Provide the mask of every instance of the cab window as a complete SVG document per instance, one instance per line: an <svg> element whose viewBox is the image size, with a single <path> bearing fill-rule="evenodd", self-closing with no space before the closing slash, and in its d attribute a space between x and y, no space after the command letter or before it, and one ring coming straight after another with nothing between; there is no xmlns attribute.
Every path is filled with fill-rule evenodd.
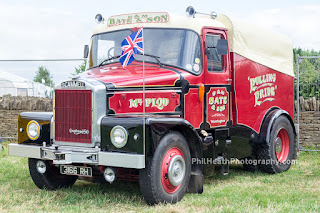
<svg viewBox="0 0 320 213"><path fill-rule="evenodd" d="M223 56L219 55L216 47L219 39L222 39L221 35L217 35L207 34L206 37L206 47L207 65L208 71L214 72L217 71L223 71L224 69Z"/></svg>

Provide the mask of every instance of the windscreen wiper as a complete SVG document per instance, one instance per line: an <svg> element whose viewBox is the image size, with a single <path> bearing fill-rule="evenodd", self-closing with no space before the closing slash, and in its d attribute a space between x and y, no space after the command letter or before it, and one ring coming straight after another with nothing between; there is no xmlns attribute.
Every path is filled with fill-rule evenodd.
<svg viewBox="0 0 320 213"><path fill-rule="evenodd" d="M154 58L156 60L160 67L163 67L163 65L160 61L159 58L161 57L158 56L147 54L138 53L138 55L142 55Z"/></svg>
<svg viewBox="0 0 320 213"><path fill-rule="evenodd" d="M156 60L160 67L163 67L163 65L160 61L159 58L161 57L157 56L156 56L148 54L144 54L138 53L138 55L142 55L154 58ZM97 66L99 67L101 66L106 62L110 60L116 59L121 57L123 55L116 55L118 56L114 56L110 58L104 60Z"/></svg>
<svg viewBox="0 0 320 213"><path fill-rule="evenodd" d="M110 60L116 59L121 57L121 55L116 55L118 56L114 56L110 58L104 60L97 66L100 67L101 66L106 62Z"/></svg>

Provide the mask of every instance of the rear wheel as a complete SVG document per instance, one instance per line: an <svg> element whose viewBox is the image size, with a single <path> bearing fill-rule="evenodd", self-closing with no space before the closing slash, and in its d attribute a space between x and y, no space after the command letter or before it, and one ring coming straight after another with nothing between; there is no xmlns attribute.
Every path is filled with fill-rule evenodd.
<svg viewBox="0 0 320 213"><path fill-rule="evenodd" d="M263 171L269 173L279 173L287 170L291 167L291 162L294 158L296 150L295 149L295 137L294 133L293 128L289 120L285 116L281 116L276 119L271 129L270 140L269 144L264 144L260 149L258 153L258 159L260 160L259 164L259 168Z"/></svg>
<svg viewBox="0 0 320 213"><path fill-rule="evenodd" d="M48 161L41 160L39 159L35 159L29 158L28 162L29 166L29 171L32 179L36 186L41 189L55 190L61 188L71 187L75 182L77 180L77 176L72 176L64 175L60 174L59 169L53 165Z"/></svg>
<svg viewBox="0 0 320 213"><path fill-rule="evenodd" d="M147 203L152 205L159 203L175 203L181 200L185 193L186 193L190 177L191 165L191 159L188 145L182 134L178 132L170 132L161 139L152 159L146 166L146 168L140 171L139 179L140 187L143 196Z"/></svg>

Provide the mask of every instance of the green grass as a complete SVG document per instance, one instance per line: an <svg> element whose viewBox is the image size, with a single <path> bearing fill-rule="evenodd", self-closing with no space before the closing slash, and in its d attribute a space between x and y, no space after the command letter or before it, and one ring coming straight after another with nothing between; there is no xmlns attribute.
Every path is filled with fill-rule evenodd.
<svg viewBox="0 0 320 213"><path fill-rule="evenodd" d="M182 201L174 205L164 205L148 206L144 201L140 193L138 183L126 182L118 181L112 184L97 184L81 181L77 181L73 188L54 191L40 190L33 183L29 174L26 158L12 157L7 155L7 149L5 144L5 149L0 152L0 212L60 212L64 211L73 212L81 212L85 211L96 212L121 212L126 211L137 212L258 212L256 211L265 212L319 212L320 210L320 153L308 152L303 152L299 157L296 165L293 165L289 171L284 173L273 175L261 173L252 173L244 172L241 165L232 165L229 175L225 176L221 175L218 171L206 176L204 182L204 190L203 194L186 194Z"/></svg>

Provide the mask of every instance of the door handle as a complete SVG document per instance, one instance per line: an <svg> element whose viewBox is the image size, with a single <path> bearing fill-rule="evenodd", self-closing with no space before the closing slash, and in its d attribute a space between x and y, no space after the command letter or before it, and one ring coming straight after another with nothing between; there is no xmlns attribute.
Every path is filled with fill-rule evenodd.
<svg viewBox="0 0 320 213"><path fill-rule="evenodd" d="M229 82L232 82L232 79L228 79L225 81Z"/></svg>

